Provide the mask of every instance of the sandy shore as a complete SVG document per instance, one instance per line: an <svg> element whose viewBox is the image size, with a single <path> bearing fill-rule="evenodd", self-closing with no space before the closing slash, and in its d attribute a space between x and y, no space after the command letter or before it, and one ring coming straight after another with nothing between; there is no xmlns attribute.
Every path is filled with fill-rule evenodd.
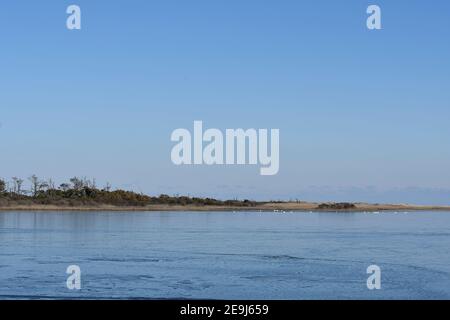
<svg viewBox="0 0 450 320"><path fill-rule="evenodd" d="M424 206L401 204L376 204L354 203L355 208L343 210L327 209L318 209L319 203L307 202L284 202L282 203L262 203L251 207L209 206L200 206L188 205L184 206L178 205L151 205L140 207L123 207L107 205L91 206L76 206L72 207L66 206L40 205L16 205L0 207L0 211L149 211L205 211L224 212L235 211L262 211L266 212L281 211L295 211L332 212L358 212L363 211L367 212L388 211L450 211L450 206Z"/></svg>

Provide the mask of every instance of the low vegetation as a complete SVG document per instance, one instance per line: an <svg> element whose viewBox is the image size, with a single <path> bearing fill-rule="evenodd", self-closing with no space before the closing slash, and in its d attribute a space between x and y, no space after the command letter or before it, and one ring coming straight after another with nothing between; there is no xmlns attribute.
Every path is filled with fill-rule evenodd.
<svg viewBox="0 0 450 320"><path fill-rule="evenodd" d="M24 179L14 177L7 181L0 178L0 208L17 207L49 206L64 207L91 208L104 206L129 207L143 207L155 205L172 206L200 207L205 206L222 208L226 207L233 208L277 209L282 207L289 211L290 205L294 205L297 210L338 210L342 211L356 209L355 203L323 203L318 205L313 203L304 203L299 200L287 202L281 201L259 202L248 200L220 200L208 198L181 196L171 196L163 194L158 196L152 196L141 193L113 188L108 184L101 188L97 187L95 179L90 179L74 177L67 182L56 186L53 180L43 180L34 175L27 179L26 184Z"/></svg>
<svg viewBox="0 0 450 320"><path fill-rule="evenodd" d="M215 199L194 197L161 195L159 196L151 196L136 192L117 189L113 191L109 184L102 188L97 188L95 180L83 179L76 177L72 178L68 183L63 183L56 187L52 180L44 181L34 175L28 178L29 184L29 189L24 189L24 180L13 176L10 182L0 178L0 207L38 205L68 206L69 207L110 205L127 207L131 206L136 207L143 207L149 205L214 206L247 207L257 206L257 202L248 200L228 200L224 201Z"/></svg>
<svg viewBox="0 0 450 320"><path fill-rule="evenodd" d="M344 202L345 203L323 203L318 206L317 209L324 210L348 210L355 209L356 207L356 205L352 203L348 203Z"/></svg>

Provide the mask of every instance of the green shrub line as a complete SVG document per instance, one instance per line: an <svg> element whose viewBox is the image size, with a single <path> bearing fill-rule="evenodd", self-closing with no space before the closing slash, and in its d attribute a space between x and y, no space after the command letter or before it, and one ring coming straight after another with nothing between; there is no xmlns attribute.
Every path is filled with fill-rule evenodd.
<svg viewBox="0 0 450 320"><path fill-rule="evenodd" d="M17 205L31 205L35 204L42 205L71 206L88 206L109 205L126 207L131 206L141 207L150 205L213 206L248 207L256 206L259 202L247 200L220 200L208 198L181 196L171 196L164 194L157 196L151 196L141 193L119 189L114 191L109 184L103 188L97 188L94 180L83 179L75 177L70 179L70 183L63 183L56 187L52 181L42 181L34 175L29 178L31 187L30 190L23 190L23 184L24 180L14 177L10 182L0 179L0 206Z"/></svg>

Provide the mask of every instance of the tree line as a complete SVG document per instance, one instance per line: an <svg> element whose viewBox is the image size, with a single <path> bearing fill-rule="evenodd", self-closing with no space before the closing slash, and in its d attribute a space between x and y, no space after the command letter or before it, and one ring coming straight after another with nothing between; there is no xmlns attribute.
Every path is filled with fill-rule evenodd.
<svg viewBox="0 0 450 320"><path fill-rule="evenodd" d="M164 194L157 196L151 196L141 193L119 189L113 190L111 185L108 183L101 188L97 187L96 180L92 179L73 177L67 182L62 183L58 185L51 179L43 180L32 174L28 179L28 188L25 187L25 180L17 177L12 177L10 181L0 178L0 206L17 205L30 205L35 204L65 206L93 206L104 205L127 206L145 206L154 204L175 205L191 205L202 206L206 205L221 206L243 206L247 207L256 206L258 202L247 200L226 200L224 201L210 198L206 198L182 196L171 196Z"/></svg>

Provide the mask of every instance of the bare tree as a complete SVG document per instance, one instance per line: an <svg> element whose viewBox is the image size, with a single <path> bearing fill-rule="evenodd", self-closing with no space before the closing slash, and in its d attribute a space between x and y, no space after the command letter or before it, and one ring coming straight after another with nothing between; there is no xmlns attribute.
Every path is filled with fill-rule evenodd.
<svg viewBox="0 0 450 320"><path fill-rule="evenodd" d="M47 183L49 188L50 189L54 190L56 189L55 184L55 182L50 178Z"/></svg>
<svg viewBox="0 0 450 320"><path fill-rule="evenodd" d="M0 179L0 194L6 192L6 187L7 189L6 183L3 179Z"/></svg>
<svg viewBox="0 0 450 320"><path fill-rule="evenodd" d="M17 194L21 194L22 190L21 190L24 180L17 177L12 177L13 183L13 192Z"/></svg>
<svg viewBox="0 0 450 320"><path fill-rule="evenodd" d="M12 177L13 187L12 186L12 191L13 193L17 193L17 180L20 179L16 177Z"/></svg>
<svg viewBox="0 0 450 320"><path fill-rule="evenodd" d="M32 176L28 178L31 183L31 191L33 196L36 196L40 188L40 183L38 177L36 175L32 175Z"/></svg>
<svg viewBox="0 0 450 320"><path fill-rule="evenodd" d="M112 188L110 183L108 182L107 182L105 187L104 188L105 191L110 192L111 188Z"/></svg>

